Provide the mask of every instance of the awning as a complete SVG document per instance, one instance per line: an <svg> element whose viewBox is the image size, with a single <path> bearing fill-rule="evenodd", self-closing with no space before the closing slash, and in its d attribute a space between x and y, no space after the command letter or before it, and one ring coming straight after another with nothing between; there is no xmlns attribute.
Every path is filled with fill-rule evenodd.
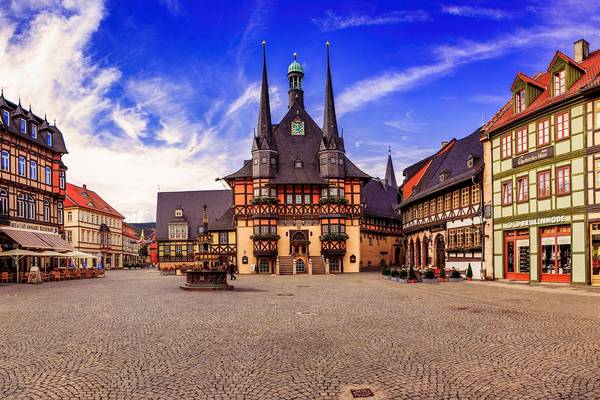
<svg viewBox="0 0 600 400"><path fill-rule="evenodd" d="M66 253L65 253L62 255L68 257L73 258L86 258L97 259L98 257L94 255L75 250L76 251L70 251Z"/></svg>
<svg viewBox="0 0 600 400"><path fill-rule="evenodd" d="M33 256L39 256L43 254L36 252L28 250L20 249L10 249L12 250L2 251L0 253L0 257L14 257Z"/></svg>
<svg viewBox="0 0 600 400"><path fill-rule="evenodd" d="M55 234L25 230L8 227L0 227L0 232L4 233L17 243L23 248L48 250L63 251L73 250L72 246L58 235Z"/></svg>
<svg viewBox="0 0 600 400"><path fill-rule="evenodd" d="M39 254L40 256L51 257L64 257L64 258L68 257L66 254L60 253L53 251L47 250L40 253Z"/></svg>

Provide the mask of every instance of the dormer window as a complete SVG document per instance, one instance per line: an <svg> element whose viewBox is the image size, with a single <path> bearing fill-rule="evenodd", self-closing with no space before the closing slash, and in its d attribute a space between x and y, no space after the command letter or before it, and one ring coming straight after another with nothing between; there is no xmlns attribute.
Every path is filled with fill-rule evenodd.
<svg viewBox="0 0 600 400"><path fill-rule="evenodd" d="M553 74L553 83L554 91L553 95L556 96L563 94L566 90L565 69L563 69Z"/></svg>
<svg viewBox="0 0 600 400"><path fill-rule="evenodd" d="M524 89L519 91L515 94L516 108L516 112L521 112L525 110L526 104L526 98L525 91Z"/></svg>
<svg viewBox="0 0 600 400"><path fill-rule="evenodd" d="M448 170L444 170L440 172L439 178L440 182L447 180L450 174Z"/></svg>
<svg viewBox="0 0 600 400"><path fill-rule="evenodd" d="M31 134L32 138L37 139L38 130L37 129L37 125L33 124L31 126Z"/></svg>
<svg viewBox="0 0 600 400"><path fill-rule="evenodd" d="M294 168L298 169L302 169L303 167L303 161L298 159L294 162Z"/></svg>
<svg viewBox="0 0 600 400"><path fill-rule="evenodd" d="M23 118L21 118L20 121L20 131L22 134L26 134L27 130L27 121Z"/></svg>
<svg viewBox="0 0 600 400"><path fill-rule="evenodd" d="M51 147L53 144L53 140L52 133L48 132L47 135L47 145Z"/></svg>
<svg viewBox="0 0 600 400"><path fill-rule="evenodd" d="M180 208L179 208L175 210L175 216L178 217L182 217L183 215L183 210Z"/></svg>
<svg viewBox="0 0 600 400"><path fill-rule="evenodd" d="M470 155L467 160L467 168L469 168L469 169L473 168L474 163L474 159L473 155Z"/></svg>
<svg viewBox="0 0 600 400"><path fill-rule="evenodd" d="M10 112L7 110L3 110L3 115L4 123L8 126L10 126Z"/></svg>

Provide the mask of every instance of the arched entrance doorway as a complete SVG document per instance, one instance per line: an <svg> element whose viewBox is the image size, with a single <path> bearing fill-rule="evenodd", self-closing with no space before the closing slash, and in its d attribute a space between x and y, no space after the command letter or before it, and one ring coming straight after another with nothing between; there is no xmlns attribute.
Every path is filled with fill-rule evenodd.
<svg viewBox="0 0 600 400"><path fill-rule="evenodd" d="M439 268L445 268L445 245L444 238L440 233L436 238L435 242L436 260L436 267Z"/></svg>
<svg viewBox="0 0 600 400"><path fill-rule="evenodd" d="M291 236L290 245L291 249L290 254L291 252L292 257L296 264L296 273L303 273L307 272L308 252L308 243L309 245L307 234L305 231L295 231Z"/></svg>

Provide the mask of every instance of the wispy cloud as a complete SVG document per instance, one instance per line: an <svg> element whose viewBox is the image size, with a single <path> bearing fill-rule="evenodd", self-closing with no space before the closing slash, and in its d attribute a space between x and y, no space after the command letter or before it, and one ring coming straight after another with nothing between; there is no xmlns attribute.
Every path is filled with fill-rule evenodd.
<svg viewBox="0 0 600 400"><path fill-rule="evenodd" d="M539 47L540 43L562 43L580 35L581 30L586 30L588 38L600 38L600 28L590 25L584 26L580 25L549 25L529 30L518 30L512 33L486 41L463 41L456 45L444 45L435 47L431 50L435 62L410 67L400 71L387 71L351 84L338 97L338 103L339 115L359 109L392 93L404 91L423 85L452 73L459 66L483 60L497 58L511 51L528 47L534 45Z"/></svg>
<svg viewBox="0 0 600 400"><path fill-rule="evenodd" d="M474 103L493 104L500 104L505 103L508 99L509 95L502 95L482 94L475 94L477 95L472 95L467 98L467 101Z"/></svg>
<svg viewBox="0 0 600 400"><path fill-rule="evenodd" d="M392 128L402 132L411 133L417 133L422 132L423 128L427 126L427 124L423 122L418 121L414 119L413 112L409 111L404 114L404 116L391 120L385 121L384 124Z"/></svg>
<svg viewBox="0 0 600 400"><path fill-rule="evenodd" d="M251 83L242 94L230 104L225 115L230 116L238 112L246 106L251 105L258 104L260 97L260 82ZM279 108L281 104L281 98L278 86L271 85L269 88L269 99L272 110Z"/></svg>
<svg viewBox="0 0 600 400"><path fill-rule="evenodd" d="M483 18L497 20L507 19L512 17L512 13L501 9L495 8L491 8L475 6L467 6L450 5L446 6L442 6L442 12L448 14L456 16L478 18Z"/></svg>
<svg viewBox="0 0 600 400"><path fill-rule="evenodd" d="M170 13L176 16L178 15L182 12L180 0L159 0L159 3L163 5Z"/></svg>
<svg viewBox="0 0 600 400"><path fill-rule="evenodd" d="M321 31L326 32L361 26L388 25L401 23L420 22L430 20L429 14L425 11L421 10L401 10L375 16L354 14L346 16L341 16L336 14L332 11L328 9L323 17L316 17L311 20L320 27Z"/></svg>

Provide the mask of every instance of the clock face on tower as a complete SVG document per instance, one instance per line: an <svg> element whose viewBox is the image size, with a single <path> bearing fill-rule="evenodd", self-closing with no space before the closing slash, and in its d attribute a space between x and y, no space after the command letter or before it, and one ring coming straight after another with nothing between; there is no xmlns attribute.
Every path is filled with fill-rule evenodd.
<svg viewBox="0 0 600 400"><path fill-rule="evenodd" d="M291 135L294 136L302 136L305 134L304 131L304 121L300 120L293 120L291 124Z"/></svg>

